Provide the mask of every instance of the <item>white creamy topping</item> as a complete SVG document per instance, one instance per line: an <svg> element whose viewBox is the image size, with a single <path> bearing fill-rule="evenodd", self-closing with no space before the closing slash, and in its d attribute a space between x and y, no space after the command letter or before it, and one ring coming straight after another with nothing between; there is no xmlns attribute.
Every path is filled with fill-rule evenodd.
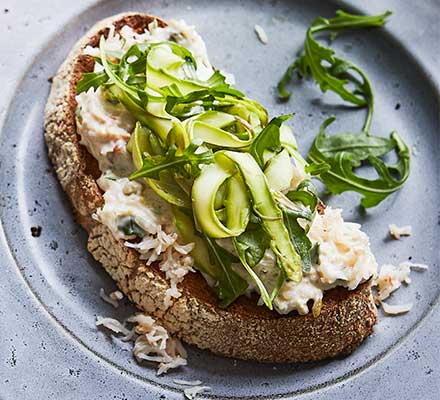
<svg viewBox="0 0 440 400"><path fill-rule="evenodd" d="M299 314L303 315L309 313L307 302L312 299L314 303L322 300L323 294L323 290L318 286L316 281L313 281L308 275L303 277L302 281L299 283L288 282L284 283L277 297L274 302L275 309L282 314L286 314L294 310L298 311Z"/></svg>
<svg viewBox="0 0 440 400"><path fill-rule="evenodd" d="M113 167L117 167L122 174L133 168L130 155L126 152L126 144L134 127L134 120L130 113L120 104L115 105L104 99L100 88L95 92L91 87L87 92L83 92L75 97L78 105L76 115L77 131L81 138L81 142L95 158L98 161L101 172Z"/></svg>
<svg viewBox="0 0 440 400"><path fill-rule="evenodd" d="M118 178L109 173L105 173L97 181L99 186L104 192L104 206L97 210L96 214L96 218L110 229L114 237L118 239L131 239L134 237L125 235L118 227L121 224L121 217L132 216L140 227L149 234L155 235L162 230L162 226L169 232L174 232L174 227L171 222L172 218L171 210L168 204L155 194L152 189L135 181L129 181L128 178Z"/></svg>

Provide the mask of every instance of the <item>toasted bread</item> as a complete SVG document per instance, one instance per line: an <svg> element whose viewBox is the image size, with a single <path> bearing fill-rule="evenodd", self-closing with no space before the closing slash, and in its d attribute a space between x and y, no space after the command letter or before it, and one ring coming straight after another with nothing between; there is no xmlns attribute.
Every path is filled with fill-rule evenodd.
<svg viewBox="0 0 440 400"><path fill-rule="evenodd" d="M127 13L118 15L97 23L74 47L54 78L45 113L45 134L49 155L61 184L71 200L77 220L89 234L88 249L95 259L101 263L127 297L140 309L158 319L172 334L188 343L224 356L267 362L301 362L323 359L349 353L355 349L372 331L377 318L376 309L372 298L370 281L350 291L340 287L326 291L320 315L315 318L311 313L302 316L294 312L287 315L281 315L257 304L257 297L249 298L243 296L226 309L220 308L215 294L199 273L189 273L179 286L182 296L174 301L170 308L165 309L163 299L170 284L156 265L148 266L139 257L137 252L124 246L123 241L115 239L107 228L92 218L92 214L104 203L102 193L95 180L101 175L96 161L80 143L75 124L76 94L76 85L82 74L93 70L94 58L81 53L86 45L97 46L101 35L107 35L112 23L117 32L126 24L138 32L144 31L155 18L144 14ZM166 26L165 22L157 19L160 26Z"/></svg>

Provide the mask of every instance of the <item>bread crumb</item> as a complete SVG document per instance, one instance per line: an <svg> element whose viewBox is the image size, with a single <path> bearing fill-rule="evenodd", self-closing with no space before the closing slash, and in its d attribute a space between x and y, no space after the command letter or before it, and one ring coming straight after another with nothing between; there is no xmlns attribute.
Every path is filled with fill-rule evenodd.
<svg viewBox="0 0 440 400"><path fill-rule="evenodd" d="M31 235L34 237L40 237L42 231L42 227L40 226L33 226L29 229L31 230Z"/></svg>

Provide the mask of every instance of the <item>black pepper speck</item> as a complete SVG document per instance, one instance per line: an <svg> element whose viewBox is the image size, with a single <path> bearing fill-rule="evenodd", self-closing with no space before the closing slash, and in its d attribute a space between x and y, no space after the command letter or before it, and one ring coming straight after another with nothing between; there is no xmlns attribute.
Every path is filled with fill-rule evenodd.
<svg viewBox="0 0 440 400"><path fill-rule="evenodd" d="M34 237L40 237L42 231L42 227L40 226L33 226L29 229L31 230L31 235Z"/></svg>

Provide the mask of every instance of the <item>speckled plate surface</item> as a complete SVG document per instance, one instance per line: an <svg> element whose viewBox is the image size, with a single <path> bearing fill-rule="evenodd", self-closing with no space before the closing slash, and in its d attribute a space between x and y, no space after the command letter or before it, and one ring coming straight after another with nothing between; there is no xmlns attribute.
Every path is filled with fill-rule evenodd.
<svg viewBox="0 0 440 400"><path fill-rule="evenodd" d="M436 399L440 390L438 335L440 327L438 307L440 281L438 244L440 199L439 180L439 81L432 75L439 66L438 59L440 35L435 25L440 15L440 4L426 1L413 10L410 2L374 1L365 9L356 8L364 2L310 1L185 1L106 1L90 6L64 24L38 54L20 82L12 70L9 77L17 80L17 88L8 109L0 136L0 215L2 226L0 233L0 399L182 399L182 391L173 379L199 379L212 388L211 394L199 398L295 398L308 399L341 398ZM182 18L195 25L206 41L212 63L235 74L238 87L268 107L270 114L297 113L291 123L302 149L307 150L320 124L328 114L338 114L335 131L360 125L364 114L347 109L332 95L322 96L315 84L305 82L297 86L291 102L278 104L274 95L274 84L301 45L307 26L318 15L331 16L338 7L349 11L380 12L388 8L397 11L385 29L342 36L334 43L338 51L363 67L375 87L377 102L373 131L383 135L397 129L412 147L413 163L410 179L404 189L387 199L382 205L366 212L359 209L356 194L327 199L330 204L343 206L345 218L363 223L379 262L398 262L410 259L429 264L429 272L413 273L413 283L392 296L392 303L414 302L414 309L408 314L393 318L381 317L373 335L353 354L346 358L302 365L264 365L221 358L190 347L188 367L157 378L154 368L138 365L131 356L130 346L95 328L95 315L104 315L122 319L134 311L127 302L116 310L99 298L99 289L112 290L116 286L86 251L86 236L74 222L67 198L61 190L47 158L42 129L43 110L49 90L48 77L54 73L74 43L96 21L122 11L141 11L167 18ZM414 236L394 242L387 237L388 223L412 224ZM262 25L270 38L266 47L256 39L253 28L256 23ZM31 237L31 226L42 226L41 237ZM42 6L49 7L50 1L42 1Z"/></svg>

